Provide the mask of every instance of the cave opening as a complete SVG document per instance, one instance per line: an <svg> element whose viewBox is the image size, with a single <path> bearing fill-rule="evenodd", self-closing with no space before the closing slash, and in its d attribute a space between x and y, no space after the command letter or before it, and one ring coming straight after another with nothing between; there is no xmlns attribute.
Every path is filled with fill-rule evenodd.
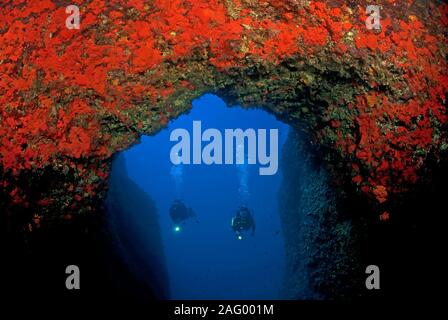
<svg viewBox="0 0 448 320"><path fill-rule="evenodd" d="M261 175L262 169L277 167L278 161L291 128L264 110L257 108L244 109L238 106L228 107L223 100L213 94L206 94L194 101L190 112L170 122L167 127L155 135L142 137L140 143L116 156L112 169L108 201L110 225L117 236L116 246L137 278L147 282L153 291L164 292L158 296L174 299L283 299L283 285L286 262L282 223L278 203L283 175L281 166L276 170ZM229 152L226 130L239 129L249 134L242 140L235 138L233 162L216 148L209 154L213 160L201 159L194 155L196 142L202 147L202 157L206 152L206 145L218 141L224 154ZM235 233L230 224L240 206L248 207L254 218L255 232ZM181 223L174 223L169 213L175 200L181 200L193 215ZM185 130L191 134L191 151L173 151L179 141L171 141L176 131ZM194 136L195 126L199 121L202 126L202 138L210 129L209 142L199 141ZM179 164L174 158L188 155L192 159ZM251 148L251 136L257 147Z"/></svg>

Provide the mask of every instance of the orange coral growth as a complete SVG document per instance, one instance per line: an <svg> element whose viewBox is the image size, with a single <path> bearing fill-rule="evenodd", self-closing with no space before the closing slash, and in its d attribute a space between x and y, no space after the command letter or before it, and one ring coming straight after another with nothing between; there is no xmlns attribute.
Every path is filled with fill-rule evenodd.
<svg viewBox="0 0 448 320"><path fill-rule="evenodd" d="M388 221L390 218L390 214L386 211L382 213L379 217L381 221Z"/></svg>
<svg viewBox="0 0 448 320"><path fill-rule="evenodd" d="M255 63L275 66L289 58L305 64L312 57L324 64L340 64L347 70L356 70L347 77L358 94L355 98L331 101L328 109L316 117L328 119L328 131L320 131L320 124L309 123L319 141L333 147L351 164L351 180L360 190L374 196L379 203L387 202L390 194L405 190L405 185L416 182L427 155L437 156L445 138L444 127L447 123L446 98L448 79L446 60L447 37L434 24L447 25L448 5L434 7L433 21L424 21L418 11L411 15L401 16L393 1L382 1L384 9L381 30L373 32L366 29L364 8L355 1L351 6L341 1L336 6L324 1L310 1L303 4L293 1L268 0L257 6L246 1L188 0L121 1L117 0L72 1L80 6L82 15L81 30L65 29L66 9L51 0L30 1L7 1L0 6L0 15L4 26L0 31L0 161L2 170L16 172L42 168L58 157L74 159L86 157L109 158L113 152L132 143L133 133L143 130L145 120L158 121L163 127L170 119L174 97L183 90L195 90L198 86L189 79L168 82L163 79L171 66L181 73L194 63L225 75L228 69L253 67ZM116 119L129 133L116 138L101 119ZM157 110L145 110L135 119L144 101L152 103ZM407 13L414 4L410 1L402 4ZM334 113L348 115L343 119L335 119ZM10 196L20 202L20 191ZM270 90L259 92L269 96Z"/></svg>
<svg viewBox="0 0 448 320"><path fill-rule="evenodd" d="M383 186L378 186L374 188L373 193L374 194L376 198L379 203L383 203L387 201L388 195L386 188Z"/></svg>

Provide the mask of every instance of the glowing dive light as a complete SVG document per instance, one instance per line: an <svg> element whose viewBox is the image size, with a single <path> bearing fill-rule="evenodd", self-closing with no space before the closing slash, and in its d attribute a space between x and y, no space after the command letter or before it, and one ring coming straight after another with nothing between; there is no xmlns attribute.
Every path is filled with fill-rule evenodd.
<svg viewBox="0 0 448 320"><path fill-rule="evenodd" d="M181 231L181 230L180 226L176 226L175 225L174 230L176 233Z"/></svg>
<svg viewBox="0 0 448 320"><path fill-rule="evenodd" d="M242 236L240 234L238 237L238 240L242 240Z"/></svg>

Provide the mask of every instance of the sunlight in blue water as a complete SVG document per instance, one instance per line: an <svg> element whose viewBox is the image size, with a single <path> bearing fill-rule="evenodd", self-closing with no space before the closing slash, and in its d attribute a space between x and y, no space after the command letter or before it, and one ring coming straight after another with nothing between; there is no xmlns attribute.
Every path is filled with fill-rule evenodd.
<svg viewBox="0 0 448 320"><path fill-rule="evenodd" d="M171 122L168 127L152 137L144 136L140 144L125 152L129 176L153 198L157 206L171 288L171 299L279 299L285 261L282 235L278 210L278 192L281 179L281 167L275 175L267 176L259 175L259 167L255 165L173 165L170 159L170 150L175 143L170 141L170 133L177 128L191 128L194 120L201 120L203 126L220 130L240 128L244 130L249 128L260 129L279 129L279 153L287 136L288 126L276 120L274 116L257 109L246 110L238 107L228 108L222 100L213 95L206 95L194 101L191 112ZM245 234L240 238L233 233L231 226L231 220L239 206L245 204L253 211L256 224L255 235ZM171 205L175 199L182 199L186 205L194 210L195 215L182 225L174 225L168 213Z"/></svg>

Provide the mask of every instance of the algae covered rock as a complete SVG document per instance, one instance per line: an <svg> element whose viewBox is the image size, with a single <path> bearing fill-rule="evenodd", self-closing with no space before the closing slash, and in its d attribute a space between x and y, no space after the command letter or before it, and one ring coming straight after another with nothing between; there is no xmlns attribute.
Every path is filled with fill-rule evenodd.
<svg viewBox="0 0 448 320"><path fill-rule="evenodd" d="M28 1L5 1L0 6L0 138L0 205L5 216L24 214L23 221L30 221L35 213L50 221L56 217L69 218L96 211L104 198L111 156L137 142L141 134L154 134L171 120L190 109L192 100L205 92L217 92L231 104L262 107L293 126L305 130L314 144L321 147L331 175L336 181L349 181L356 191L370 199L374 214L388 217L400 195L409 191L419 180L430 179L432 171L427 159L437 163L447 162L447 49L446 32L448 6L441 1L378 1L382 17L380 30L369 30L366 25L365 1L238 1L234 0L86 1L78 6L81 14L79 30L66 28L67 13L62 1Z"/></svg>
<svg viewBox="0 0 448 320"><path fill-rule="evenodd" d="M376 1L381 10L381 26L379 30L369 30L366 26L365 1L267 1L232 0L84 1L78 5L81 15L79 30L66 28L67 13L63 1L42 0L38 1L2 1L0 7L0 206L5 231L17 230L27 238L38 226L73 220L99 212L106 194L112 155L137 143L141 134L155 134L171 120L190 110L192 100L207 92L216 92L230 105L240 104L245 107L262 107L295 128L305 131L312 145L318 147L325 172L317 170L308 187L298 190L309 211L296 213L305 246L291 253L290 262L320 266L305 276L308 295L333 294L331 288L338 287L340 296L348 296L353 288L350 277L357 265L357 257L351 254L357 240L352 217L339 207L340 196L352 191L370 201L369 210L359 210L359 215L371 224L372 219L385 221L397 214L403 197L433 178L433 168L447 163L447 41L446 34L448 6L442 1ZM313 252L316 243L322 243L324 254ZM305 228L303 223L316 224L320 229ZM328 188L326 179L337 192Z"/></svg>

